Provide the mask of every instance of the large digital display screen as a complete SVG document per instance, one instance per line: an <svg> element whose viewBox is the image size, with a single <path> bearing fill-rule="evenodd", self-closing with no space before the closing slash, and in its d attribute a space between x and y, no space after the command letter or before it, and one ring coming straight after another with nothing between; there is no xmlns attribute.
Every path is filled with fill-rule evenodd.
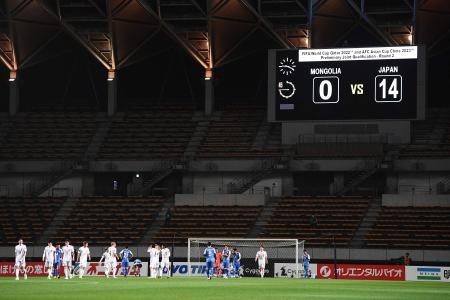
<svg viewBox="0 0 450 300"><path fill-rule="evenodd" d="M269 121L324 120L385 120L405 120L420 119L424 117L425 95L425 77L424 54L421 47L415 46L394 47L315 49L269 50L268 91Z"/></svg>

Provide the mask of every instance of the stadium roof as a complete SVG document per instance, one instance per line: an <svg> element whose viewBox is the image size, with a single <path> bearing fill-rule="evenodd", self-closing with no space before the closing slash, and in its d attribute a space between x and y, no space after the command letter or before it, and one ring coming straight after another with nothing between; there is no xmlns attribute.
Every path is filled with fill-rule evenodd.
<svg viewBox="0 0 450 300"><path fill-rule="evenodd" d="M436 0L241 0L36 0L5 0L0 7L0 59L13 72L34 63L40 51L45 51L61 33L66 32L88 51L108 70L115 70L139 60L140 50L148 43L157 43L159 33L171 38L205 69L217 68L251 51L245 43L258 31L262 32L280 47L290 48L303 47L325 47L355 45L398 45L416 43L426 43L432 55L449 50L450 2Z"/></svg>

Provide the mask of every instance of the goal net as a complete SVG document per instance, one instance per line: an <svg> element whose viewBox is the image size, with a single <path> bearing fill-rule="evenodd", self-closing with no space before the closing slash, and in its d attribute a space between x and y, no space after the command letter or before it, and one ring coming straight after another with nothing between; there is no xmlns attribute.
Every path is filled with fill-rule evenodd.
<svg viewBox="0 0 450 300"><path fill-rule="evenodd" d="M188 262L188 275L191 276L205 274L205 259L203 255L204 250L209 242L221 252L226 245L231 250L237 248L241 254L241 265L239 270L234 270L231 261L229 272L234 276L238 271L240 276L249 277L256 277L260 276L257 262L255 262L255 256L262 244L268 256L268 264L266 264L265 277L278 277L295 278L303 276L303 268L301 263L304 246L304 241L300 241L296 239L235 239L213 238L188 238L188 244L187 254Z"/></svg>

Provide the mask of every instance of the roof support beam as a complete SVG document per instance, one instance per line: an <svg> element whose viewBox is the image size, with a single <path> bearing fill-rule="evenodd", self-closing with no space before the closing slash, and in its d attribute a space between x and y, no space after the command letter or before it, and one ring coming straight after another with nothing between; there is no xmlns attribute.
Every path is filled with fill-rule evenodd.
<svg viewBox="0 0 450 300"><path fill-rule="evenodd" d="M163 20L161 16L158 12L154 10L148 2L144 0L137 0L138 3L153 17L158 20L162 29L167 33L191 55L196 61L206 69L209 69L209 64L205 60L203 56L191 45L185 42L172 28L168 23ZM157 10L160 11L159 6L159 1Z"/></svg>
<svg viewBox="0 0 450 300"><path fill-rule="evenodd" d="M108 70L113 70L113 66L103 57L77 33L75 29L62 18L60 10L56 13L42 0L38 1L42 8L46 10L49 14L59 21L62 26L65 30L67 32L74 38L90 53Z"/></svg>
<svg viewBox="0 0 450 300"><path fill-rule="evenodd" d="M283 47L287 49L289 49L293 47L286 41L274 30L272 26L247 0L240 0L240 1L254 16L258 18L258 22L263 26L261 28L266 32L277 42Z"/></svg>
<svg viewBox="0 0 450 300"><path fill-rule="evenodd" d="M353 10L358 13L358 14L366 23L373 32L377 35L379 39L387 45L390 46L394 45L398 45L398 44L395 40L388 36L379 29L373 22L361 9L353 0L346 0L346 1ZM363 1L365 0L360 0Z"/></svg>
<svg viewBox="0 0 450 300"><path fill-rule="evenodd" d="M115 70L116 68L116 58L115 49L116 45L115 44L115 40L113 26L113 14L111 5L111 1L107 1L107 13L108 27L110 35L111 51L111 64L112 70Z"/></svg>

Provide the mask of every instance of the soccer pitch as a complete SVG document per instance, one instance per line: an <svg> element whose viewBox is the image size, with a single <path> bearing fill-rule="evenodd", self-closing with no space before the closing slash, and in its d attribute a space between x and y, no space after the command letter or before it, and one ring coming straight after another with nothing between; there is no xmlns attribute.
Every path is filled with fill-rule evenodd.
<svg viewBox="0 0 450 300"><path fill-rule="evenodd" d="M406 299L410 300L417 299L425 300L432 299L450 299L450 287L447 283L427 282L407 282L328 280L312 280L269 278L214 279L209 281L204 278L171 278L167 279L127 278L110 279L94 277L77 278L70 280L49 280L45 278L30 278L26 280L15 281L13 277L0 279L0 299L35 299L50 300L55 299L100 300L131 299L135 300L144 299L174 299L178 300L203 299L231 299L236 300L243 299L247 300L276 299Z"/></svg>

